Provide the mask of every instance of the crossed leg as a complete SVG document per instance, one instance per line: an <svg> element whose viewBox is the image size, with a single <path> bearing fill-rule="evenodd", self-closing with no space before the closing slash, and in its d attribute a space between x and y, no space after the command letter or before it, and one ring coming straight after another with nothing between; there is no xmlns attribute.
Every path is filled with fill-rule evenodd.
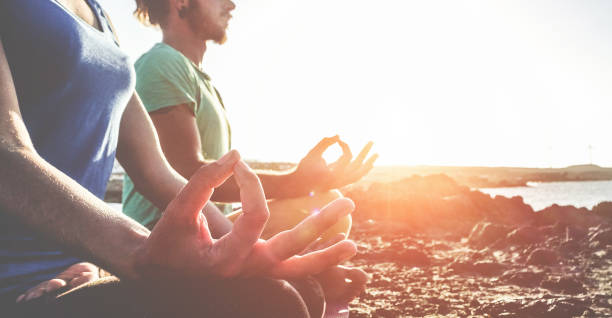
<svg viewBox="0 0 612 318"><path fill-rule="evenodd" d="M79 287L59 295L49 294L31 301L14 305L8 310L13 312L9 317L93 317L141 318L182 317L190 318L211 317L322 317L325 304L321 288L313 278L307 278L292 283L282 280L262 278L218 279L185 282L163 283L164 288L159 288L159 282L148 281L150 286L121 281L113 275Z"/></svg>

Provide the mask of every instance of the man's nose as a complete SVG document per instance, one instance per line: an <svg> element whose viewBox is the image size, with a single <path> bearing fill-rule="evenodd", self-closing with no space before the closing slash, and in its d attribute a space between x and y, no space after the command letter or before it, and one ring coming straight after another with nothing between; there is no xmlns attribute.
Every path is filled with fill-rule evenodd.
<svg viewBox="0 0 612 318"><path fill-rule="evenodd" d="M227 8L229 11L234 10L236 6L234 2L230 0L228 0L227 3Z"/></svg>

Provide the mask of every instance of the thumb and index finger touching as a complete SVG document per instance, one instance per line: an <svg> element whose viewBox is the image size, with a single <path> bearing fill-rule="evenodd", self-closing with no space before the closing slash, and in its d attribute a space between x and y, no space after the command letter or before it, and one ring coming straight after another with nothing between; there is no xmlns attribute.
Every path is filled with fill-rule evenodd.
<svg viewBox="0 0 612 318"><path fill-rule="evenodd" d="M325 151L334 144L338 143L342 150L342 155L335 164L340 165L345 165L349 163L352 158L352 154L348 145L344 141L343 142L337 134L336 136L323 138L318 144L309 151L308 156L322 156ZM358 166L364 163L366 157L372 148L374 142L369 141L355 158L351 164L353 166ZM375 155L370 157L368 161L374 157L378 157Z"/></svg>
<svg viewBox="0 0 612 318"><path fill-rule="evenodd" d="M308 157L313 156L319 157L322 156L325 151L331 146L335 143L336 143L340 140L338 135L336 135L337 136L323 138L317 145L311 149L307 155Z"/></svg>
<svg viewBox="0 0 612 318"><path fill-rule="evenodd" d="M240 159L238 151L232 150L218 160L199 168L186 185L168 207L166 212L181 217L194 217L198 215L211 196L215 187L219 186L233 174L239 186L244 213L236 222L232 231L233 235L238 236L252 245L260 236L269 214L263 188L257 175Z"/></svg>

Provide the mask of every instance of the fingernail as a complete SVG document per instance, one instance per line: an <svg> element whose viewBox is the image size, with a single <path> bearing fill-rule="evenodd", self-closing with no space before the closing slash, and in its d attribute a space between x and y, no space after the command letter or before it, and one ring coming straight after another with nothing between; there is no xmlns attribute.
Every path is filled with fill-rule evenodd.
<svg viewBox="0 0 612 318"><path fill-rule="evenodd" d="M339 198L338 200L342 200L346 202L349 206L349 213L347 213L347 214L351 213L356 209L354 201L351 200L351 199L344 197L343 198Z"/></svg>
<svg viewBox="0 0 612 318"><path fill-rule="evenodd" d="M343 261L351 258L357 253L356 246L353 245L353 247L342 252L341 254L341 258Z"/></svg>

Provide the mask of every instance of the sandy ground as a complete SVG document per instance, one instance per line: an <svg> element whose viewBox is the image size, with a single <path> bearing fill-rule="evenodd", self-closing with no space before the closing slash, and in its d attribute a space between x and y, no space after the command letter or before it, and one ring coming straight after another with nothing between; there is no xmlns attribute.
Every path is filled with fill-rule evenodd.
<svg viewBox="0 0 612 318"><path fill-rule="evenodd" d="M518 197L511 199L499 197L493 199L481 193L459 185L445 175L424 177L414 177L391 183L374 183L367 189L352 189L346 194L356 202L358 208L354 213L355 225L351 236L360 246L359 253L350 263L363 268L373 277L363 294L350 304L351 317L536 317L612 317L612 203L601 204L591 210L555 206L535 212Z"/></svg>

